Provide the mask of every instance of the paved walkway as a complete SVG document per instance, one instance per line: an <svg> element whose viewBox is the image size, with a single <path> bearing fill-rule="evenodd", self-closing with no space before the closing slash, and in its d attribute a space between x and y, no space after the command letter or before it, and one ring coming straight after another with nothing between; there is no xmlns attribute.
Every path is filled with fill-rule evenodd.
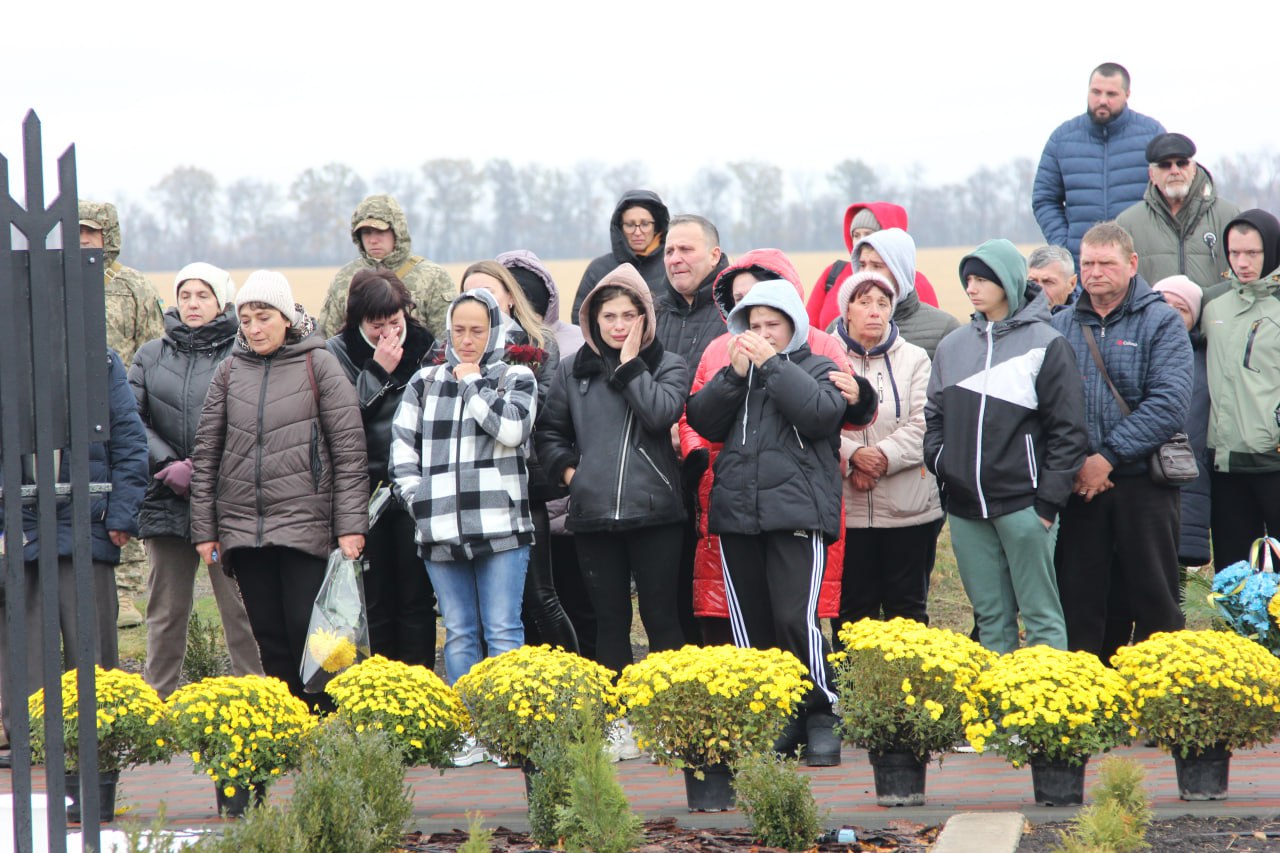
<svg viewBox="0 0 1280 853"><path fill-rule="evenodd" d="M841 767L805 770L820 808L829 811L829 826L883 827L897 819L933 826L960 812L1022 812L1032 822L1066 820L1076 809L1041 807L1034 805L1029 768L1014 769L997 756L953 753L929 766L925 806L888 809L876 805L870 765L864 751L846 747ZM429 832L466 828L468 811L481 810L486 825L526 831L528 824L522 772L486 764L440 771L417 767L407 774L415 795L414 828ZM1138 760L1146 770L1146 785L1158 816L1168 817L1186 814L1209 816L1280 817L1280 744L1279 740L1267 747L1236 753L1231 762L1229 799L1211 802L1186 802L1179 800L1172 758L1154 748L1130 747L1117 750L1117 754ZM171 826L217 824L212 782L191 772L191 763L184 757L165 765L136 768L121 774L118 807L137 817L150 820L163 802ZM690 814L687 810L682 777L641 759L615 765L633 809L645 819L668 816L694 828L730 828L746 826L742 813ZM275 803L289 796L293 782L286 777L271 788L267 798ZM1095 781L1098 761L1087 767L1086 793ZM0 793L9 791L9 773L0 774ZM43 786L43 777L36 770L36 785Z"/></svg>

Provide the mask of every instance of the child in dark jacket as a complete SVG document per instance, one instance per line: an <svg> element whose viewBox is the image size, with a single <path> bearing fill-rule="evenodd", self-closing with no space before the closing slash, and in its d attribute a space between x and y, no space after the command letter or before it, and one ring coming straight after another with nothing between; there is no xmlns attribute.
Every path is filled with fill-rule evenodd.
<svg viewBox="0 0 1280 853"><path fill-rule="evenodd" d="M710 499L708 530L720 537L731 623L737 646L788 650L807 665L814 684L788 732L791 742L807 739L806 764L831 767L840 763L840 741L832 732L835 722L827 641L820 632L816 610L825 563L825 545L839 536L841 491L838 454L840 428L847 402L827 375L837 368L829 359L812 354L807 344L808 318L792 283L768 280L753 287L728 316L728 328L736 337L729 347L730 363L689 399L686 412L689 425L709 441L724 443L714 465L715 480Z"/></svg>

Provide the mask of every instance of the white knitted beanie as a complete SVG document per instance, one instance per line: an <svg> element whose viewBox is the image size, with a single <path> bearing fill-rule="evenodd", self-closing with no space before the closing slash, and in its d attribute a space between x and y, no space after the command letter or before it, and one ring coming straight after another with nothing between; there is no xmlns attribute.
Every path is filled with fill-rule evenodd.
<svg viewBox="0 0 1280 853"><path fill-rule="evenodd" d="M250 274L236 295L236 308L237 312L247 303L258 302L267 304L279 310L292 325L297 319L295 303L289 283L283 274L268 270L257 270Z"/></svg>
<svg viewBox="0 0 1280 853"><path fill-rule="evenodd" d="M174 289L175 299L178 291L184 282L194 279L204 282L209 286L216 298L220 308L232 302L235 292L235 285L228 272L211 264L203 262L196 262L187 265L178 272L175 278Z"/></svg>

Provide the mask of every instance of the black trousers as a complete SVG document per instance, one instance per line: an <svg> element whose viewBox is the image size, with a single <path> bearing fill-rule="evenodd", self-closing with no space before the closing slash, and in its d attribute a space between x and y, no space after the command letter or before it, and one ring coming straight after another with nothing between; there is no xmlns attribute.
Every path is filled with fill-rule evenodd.
<svg viewBox="0 0 1280 853"><path fill-rule="evenodd" d="M630 633L632 624L631 582L634 577L641 620L648 638L650 652L681 648L685 639L677 613L677 589L678 563L683 534L681 523L622 531L579 533L574 535L582 573L596 616L596 661L616 672L633 662Z"/></svg>
<svg viewBox="0 0 1280 853"><path fill-rule="evenodd" d="M1211 532L1215 570L1220 570L1238 561L1247 559L1252 542L1265 534L1280 538L1280 473L1264 473L1250 474L1211 472Z"/></svg>
<svg viewBox="0 0 1280 853"><path fill-rule="evenodd" d="M807 667L814 686L802 701L807 713L830 713L835 697L832 669L827 659L830 648L820 629L816 613L826 557L826 548L820 535L813 531L771 531L754 535L720 534L720 545L726 568L726 596L736 646L762 649L777 648L791 653Z"/></svg>
<svg viewBox="0 0 1280 853"><path fill-rule="evenodd" d="M303 700L310 707L317 706L324 712L335 710L334 702L323 692L313 694L304 692L299 672L312 609L324 578L328 560L287 547L268 546L260 548L238 548L228 554L259 649L264 673L285 682L293 695Z"/></svg>
<svg viewBox="0 0 1280 853"><path fill-rule="evenodd" d="M415 541L415 521L409 512L395 504L389 505L367 536L364 554L370 568L362 577L368 618L371 652L409 664L434 669L436 660L436 633L435 594Z"/></svg>
<svg viewBox="0 0 1280 853"><path fill-rule="evenodd" d="M579 654L591 660L595 660L596 628L595 614L580 566L574 536L568 533L549 536L549 546L553 580L561 606L572 624L578 642Z"/></svg>
<svg viewBox="0 0 1280 853"><path fill-rule="evenodd" d="M554 577L550 540L549 519L545 502L531 500L530 505L535 537L530 553L522 602L522 620L525 631L525 642L529 645L549 644L573 653L579 653L579 645L575 629L560 601Z"/></svg>
<svg viewBox="0 0 1280 853"><path fill-rule="evenodd" d="M1087 650L1107 662L1121 638L1114 625L1108 630L1110 596L1115 595L1127 606L1127 618L1133 619L1133 642L1140 642L1156 632L1182 629L1186 623L1179 602L1178 544L1180 521L1180 489L1158 486L1144 476L1115 477L1115 487L1086 502L1074 493L1061 514L1055 557L1055 566L1071 650Z"/></svg>
<svg viewBox="0 0 1280 853"><path fill-rule="evenodd" d="M833 625L833 637L844 622L855 622L865 618L880 619L905 618L928 624L927 599L931 556L936 552L936 522L931 521L921 525L893 528L847 528L846 533L839 616Z"/></svg>

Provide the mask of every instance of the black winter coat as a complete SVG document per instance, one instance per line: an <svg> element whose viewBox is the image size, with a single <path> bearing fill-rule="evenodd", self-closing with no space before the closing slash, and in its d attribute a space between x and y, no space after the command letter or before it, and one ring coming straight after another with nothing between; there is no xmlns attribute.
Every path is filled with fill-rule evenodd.
<svg viewBox="0 0 1280 853"><path fill-rule="evenodd" d="M670 218L668 209L657 194L646 190L633 190L623 195L616 206L610 221L611 251L592 260L582 276L573 303L570 322L578 325L580 308L591 290L610 272L620 265L626 263L631 263L645 280L655 300L660 296L667 284L664 256L665 237ZM656 250L649 255L639 256L632 250L621 226L622 216L626 209L642 205L654 213L655 231L663 237Z"/></svg>
<svg viewBox="0 0 1280 853"><path fill-rule="evenodd" d="M177 307L164 311L165 337L145 342L137 352L127 375L147 434L149 471L153 475L170 462L192 457L196 433L208 388L217 366L230 354L238 327L238 319L233 309L226 309L212 321L196 329L190 329L180 318ZM139 516L140 537L169 536L190 538L190 504L188 498L176 495L165 483L150 478Z"/></svg>
<svg viewBox="0 0 1280 853"><path fill-rule="evenodd" d="M405 388L417 371L428 364L433 349L434 337L424 326L413 322L408 328L401 361L390 375L373 359L374 349L363 337L359 328L345 328L326 342L326 347L336 358L356 390L366 435L370 488L375 490L379 484L390 485L389 462L392 422Z"/></svg>
<svg viewBox="0 0 1280 853"><path fill-rule="evenodd" d="M1210 398L1207 377L1206 348L1207 343L1198 326L1190 333L1194 362L1194 373L1190 409L1187 415L1185 429L1196 455L1199 475L1195 480L1181 487L1181 518L1178 560L1187 565L1202 565L1210 561L1210 517L1211 509L1210 486L1211 481L1207 447L1207 434L1210 406Z"/></svg>
<svg viewBox="0 0 1280 853"><path fill-rule="evenodd" d="M683 521L686 515L680 491L679 467L671 440L671 427L678 421L691 385L691 372L682 358L666 352L656 340L628 364L616 367L587 345L560 363L534 436L537 453L551 483L561 483L566 467L578 469L569 487L570 502L566 528L574 533L632 529Z"/></svg>
<svg viewBox="0 0 1280 853"><path fill-rule="evenodd" d="M842 533L839 458L839 435L846 408L845 400L827 376L837 365L803 346L789 353L778 354L741 378L729 364L688 400L686 415L689 425L709 441L724 443L714 463L714 477L708 517L708 532L715 534L753 534L781 530L818 530L828 545Z"/></svg>

